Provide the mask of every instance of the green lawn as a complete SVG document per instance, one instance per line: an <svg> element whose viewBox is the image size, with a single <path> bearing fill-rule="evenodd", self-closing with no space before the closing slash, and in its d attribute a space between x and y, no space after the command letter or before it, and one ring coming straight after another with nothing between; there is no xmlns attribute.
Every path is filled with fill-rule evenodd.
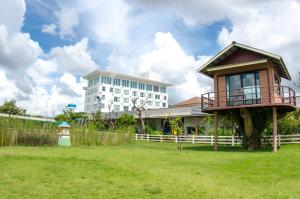
<svg viewBox="0 0 300 199"><path fill-rule="evenodd" d="M0 147L0 198L300 198L300 145L287 145L282 147L276 155L267 150L256 152L247 152L236 148L226 147L218 152L212 152L210 146L184 145L183 151L178 151L175 144L157 143L138 143L130 145L114 146L61 148L57 147Z"/></svg>

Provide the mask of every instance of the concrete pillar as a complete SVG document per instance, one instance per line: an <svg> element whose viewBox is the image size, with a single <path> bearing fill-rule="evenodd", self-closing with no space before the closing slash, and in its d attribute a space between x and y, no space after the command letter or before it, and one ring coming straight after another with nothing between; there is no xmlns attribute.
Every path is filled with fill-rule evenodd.
<svg viewBox="0 0 300 199"><path fill-rule="evenodd" d="M275 107L273 107L273 152L276 153L277 151L277 108Z"/></svg>
<svg viewBox="0 0 300 199"><path fill-rule="evenodd" d="M214 113L214 151L217 151L218 149L218 114L216 110Z"/></svg>

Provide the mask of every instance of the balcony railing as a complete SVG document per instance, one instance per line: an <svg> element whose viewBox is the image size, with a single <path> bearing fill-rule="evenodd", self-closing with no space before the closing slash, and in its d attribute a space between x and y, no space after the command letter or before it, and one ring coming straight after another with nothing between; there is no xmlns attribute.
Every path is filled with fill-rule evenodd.
<svg viewBox="0 0 300 199"><path fill-rule="evenodd" d="M289 87L283 86L268 86L260 87L254 86L250 87L238 89L213 92L206 93L201 95L202 106L202 110L205 111L221 109L229 109L243 107L263 106L282 105L292 106L295 107L296 105L296 100L295 91Z"/></svg>

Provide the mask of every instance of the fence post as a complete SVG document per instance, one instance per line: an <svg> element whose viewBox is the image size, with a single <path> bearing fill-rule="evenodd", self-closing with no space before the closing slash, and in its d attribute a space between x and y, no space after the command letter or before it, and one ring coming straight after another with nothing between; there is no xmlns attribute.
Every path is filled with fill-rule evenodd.
<svg viewBox="0 0 300 199"><path fill-rule="evenodd" d="M149 134L147 134L147 140L149 143Z"/></svg>
<svg viewBox="0 0 300 199"><path fill-rule="evenodd" d="M279 148L281 144L281 137L282 136L278 135L278 144Z"/></svg>
<svg viewBox="0 0 300 199"><path fill-rule="evenodd" d="M232 135L232 146L236 145L235 144L234 135Z"/></svg>
<svg viewBox="0 0 300 199"><path fill-rule="evenodd" d="M160 137L160 142L162 142L162 134Z"/></svg>
<svg viewBox="0 0 300 199"><path fill-rule="evenodd" d="M211 135L211 145L213 145L213 135Z"/></svg>
<svg viewBox="0 0 300 199"><path fill-rule="evenodd" d="M192 135L192 144L194 144L194 135Z"/></svg>
<svg viewBox="0 0 300 199"><path fill-rule="evenodd" d="M176 134L175 139L176 144L178 142L178 138Z"/></svg>
<svg viewBox="0 0 300 199"><path fill-rule="evenodd" d="M136 133L135 135L135 139L137 142L138 138L138 135Z"/></svg>

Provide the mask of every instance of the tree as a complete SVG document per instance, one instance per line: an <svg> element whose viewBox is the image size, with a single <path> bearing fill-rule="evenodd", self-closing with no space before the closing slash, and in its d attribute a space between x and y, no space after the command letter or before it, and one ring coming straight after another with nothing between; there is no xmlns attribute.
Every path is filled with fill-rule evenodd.
<svg viewBox="0 0 300 199"><path fill-rule="evenodd" d="M0 107L0 113L3 113L15 115L25 115L26 113L26 109L21 108L16 105L16 101L15 100L11 100L9 101L5 101Z"/></svg>
<svg viewBox="0 0 300 199"><path fill-rule="evenodd" d="M178 148L180 151L182 148L182 141L180 137L183 133L182 123L182 119L181 117L177 117L173 118L169 117L168 119L171 129L172 134L177 136L179 145Z"/></svg>
<svg viewBox="0 0 300 199"><path fill-rule="evenodd" d="M101 112L99 111L97 111L94 116L93 119L92 123L96 128L98 130L103 130L105 127L104 120Z"/></svg>
<svg viewBox="0 0 300 199"><path fill-rule="evenodd" d="M81 126L86 125L88 121L88 117L87 113L83 112L75 112L72 110L65 108L67 109L64 109L62 114L57 115L55 118L55 120L60 122L62 121L66 121L70 123L77 124Z"/></svg>
<svg viewBox="0 0 300 199"><path fill-rule="evenodd" d="M126 113L124 114L122 114L117 120L117 127L120 128L124 127L127 128L131 126L134 126L136 123L136 121L133 115L130 115Z"/></svg>
<svg viewBox="0 0 300 199"><path fill-rule="evenodd" d="M142 113L145 109L146 104L148 103L148 99L146 98L145 102L142 103L138 105L137 101L138 101L139 98L134 98L132 99L133 105L133 111L136 112L134 113L138 115L140 123L141 128L141 132L144 133L145 131L145 127L144 120L142 116Z"/></svg>

